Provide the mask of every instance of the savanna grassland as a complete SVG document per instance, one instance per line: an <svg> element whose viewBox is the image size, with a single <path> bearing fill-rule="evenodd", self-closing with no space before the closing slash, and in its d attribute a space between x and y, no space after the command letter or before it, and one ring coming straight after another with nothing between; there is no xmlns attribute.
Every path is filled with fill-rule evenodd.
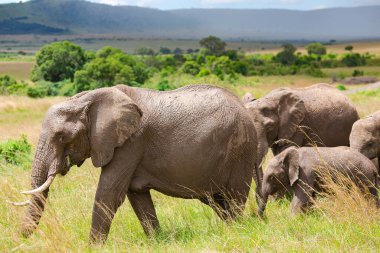
<svg viewBox="0 0 380 253"><path fill-rule="evenodd" d="M146 237L128 201L124 203L115 216L106 246L88 246L88 236L90 228L92 208L100 170L92 166L91 161L87 161L81 168L73 167L67 176L58 178L51 187L48 203L39 227L34 235L27 239L22 238L18 233L25 209L7 205L5 200L20 201L26 198L18 192L24 189L29 189L30 156L25 162L17 166L0 161L0 231L0 252L147 252L309 252L378 252L380 248L380 211L353 190L347 193L338 189L335 195L318 199L314 209L307 214L294 217L290 213L289 200L271 201L267 208L267 219L261 219L256 216L257 206L252 190L243 216L235 222L223 223L212 210L198 201L172 198L153 191L153 198L162 229L161 233L153 238ZM10 138L19 138L21 134L25 134L34 146L37 142L43 117L49 106L65 99L64 97L50 97L34 99L22 96L2 96L0 100L0 142ZM303 75L242 77L233 83L226 80L222 81L214 76L197 77L181 74L168 76L168 81L177 87L189 84L214 84L227 88L239 96L249 91L259 98L277 87L304 87L315 83L331 81L331 77L312 77ZM362 117L380 109L380 90L362 92L350 95ZM11 68L8 64L0 63L0 73L10 74L13 70L16 78L22 80L31 73L21 67L23 63L19 60L20 68ZM379 77L380 67L362 67L364 72L369 71ZM153 87L158 78L149 80L143 87ZM348 68L343 68L338 71L353 72ZM3 66L7 66L11 70L4 72Z"/></svg>

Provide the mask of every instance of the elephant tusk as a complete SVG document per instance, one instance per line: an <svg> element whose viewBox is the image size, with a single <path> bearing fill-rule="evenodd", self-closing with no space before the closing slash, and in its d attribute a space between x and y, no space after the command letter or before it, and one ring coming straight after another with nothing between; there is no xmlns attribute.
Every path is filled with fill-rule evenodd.
<svg viewBox="0 0 380 253"><path fill-rule="evenodd" d="M35 189L27 191L23 191L20 193L24 194L28 194L29 195L43 192L44 191L48 188L49 188L49 187L53 181L55 176L49 176L45 183L39 187Z"/></svg>
<svg viewBox="0 0 380 253"><path fill-rule="evenodd" d="M13 202L6 200L7 203L12 205L15 206L26 206L31 204L31 201L29 200L27 200L23 202Z"/></svg>

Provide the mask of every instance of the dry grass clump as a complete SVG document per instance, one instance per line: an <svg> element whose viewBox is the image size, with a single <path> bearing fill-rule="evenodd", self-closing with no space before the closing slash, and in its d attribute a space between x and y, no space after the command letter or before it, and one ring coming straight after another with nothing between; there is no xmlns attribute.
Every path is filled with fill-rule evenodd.
<svg viewBox="0 0 380 253"><path fill-rule="evenodd" d="M322 187L323 192L319 193L320 197L315 203L315 208L321 210L325 215L333 220L337 220L345 222L355 222L360 223L365 227L373 225L374 222L379 224L380 216L380 209L377 207L376 200L365 185L358 181L356 183L345 174L337 171L336 173L326 173L327 168L324 168L319 171L323 181Z"/></svg>

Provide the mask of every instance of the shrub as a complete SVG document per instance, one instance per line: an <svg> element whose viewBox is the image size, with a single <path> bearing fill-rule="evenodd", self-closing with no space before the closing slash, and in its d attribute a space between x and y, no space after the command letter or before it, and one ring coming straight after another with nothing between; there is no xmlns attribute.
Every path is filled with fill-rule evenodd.
<svg viewBox="0 0 380 253"><path fill-rule="evenodd" d="M348 89L342 84L338 84L337 86L336 84L336 88L339 90L344 91Z"/></svg>
<svg viewBox="0 0 380 253"><path fill-rule="evenodd" d="M207 68L202 68L199 72L197 76L200 77L202 77L207 76L211 74L210 70L206 69Z"/></svg>
<svg viewBox="0 0 380 253"><path fill-rule="evenodd" d="M185 62L181 69L183 73L189 74L194 76L198 74L200 70L200 66L194 61L189 61Z"/></svg>
<svg viewBox="0 0 380 253"><path fill-rule="evenodd" d="M344 65L349 67L362 66L366 64L366 59L359 54L357 53L350 53L352 54L348 54L343 57L342 62Z"/></svg>
<svg viewBox="0 0 380 253"><path fill-rule="evenodd" d="M364 75L364 72L359 70L355 69L352 74L353 77L362 76Z"/></svg>
<svg viewBox="0 0 380 253"><path fill-rule="evenodd" d="M19 140L14 140L10 139L2 143L0 143L0 156L1 160L3 160L7 163L17 165L19 165L23 163L31 160L31 151L32 147L30 143L28 141L26 136L24 135L23 134Z"/></svg>
<svg viewBox="0 0 380 253"><path fill-rule="evenodd" d="M157 89L160 91L172 90L176 88L176 87L170 84L169 85L169 81L165 79L164 79L160 81L157 86Z"/></svg>
<svg viewBox="0 0 380 253"><path fill-rule="evenodd" d="M39 86L31 86L33 87L29 87L27 91L27 95L32 98L41 98L47 96L47 91L45 87Z"/></svg>
<svg viewBox="0 0 380 253"><path fill-rule="evenodd" d="M8 75L3 75L5 76L0 76L0 94L3 95L25 95L28 87L26 83L22 81L23 82L18 82L13 78Z"/></svg>

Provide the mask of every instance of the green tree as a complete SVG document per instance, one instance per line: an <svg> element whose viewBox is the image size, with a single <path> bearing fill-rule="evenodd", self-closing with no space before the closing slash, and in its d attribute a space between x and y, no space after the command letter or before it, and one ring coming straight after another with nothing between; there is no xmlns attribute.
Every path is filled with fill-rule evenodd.
<svg viewBox="0 0 380 253"><path fill-rule="evenodd" d="M162 54L170 54L171 52L171 50L169 48L165 47L160 47L159 53L160 52Z"/></svg>
<svg viewBox="0 0 380 253"><path fill-rule="evenodd" d="M40 51L36 55L36 64L33 69L32 74L32 80L35 81L43 79L47 81L56 82L61 81L67 79L73 80L75 72L83 67L86 61L86 56L84 50L79 46L70 42L66 41L60 42L55 42L42 47Z"/></svg>
<svg viewBox="0 0 380 253"><path fill-rule="evenodd" d="M225 50L226 44L222 39L214 36L208 36L208 37L201 39L199 43L200 43L201 47L203 47L207 49L208 54L215 55L219 56L222 55Z"/></svg>
<svg viewBox="0 0 380 253"><path fill-rule="evenodd" d="M154 50L150 48L146 47L141 47L137 49L136 50L136 54L141 55L151 55L151 56L155 54Z"/></svg>
<svg viewBox="0 0 380 253"><path fill-rule="evenodd" d="M82 70L76 72L74 80L77 92L103 87L109 87L119 83L124 83L133 86L138 86L144 83L150 76L149 68L136 57L123 53L120 49L110 47L106 47L99 50L96 54L96 58L86 64Z"/></svg>
<svg viewBox="0 0 380 253"><path fill-rule="evenodd" d="M295 53L297 49L292 44L288 43L287 44L283 44L283 50L276 55L275 58L276 61L279 62L284 65L291 65L295 62L297 58L295 54Z"/></svg>
<svg viewBox="0 0 380 253"><path fill-rule="evenodd" d="M327 51L326 52L326 47L320 43L312 43L308 45L307 44L306 48L309 55L313 55L314 54L318 56L320 56L325 55Z"/></svg>
<svg viewBox="0 0 380 253"><path fill-rule="evenodd" d="M354 47L351 45L347 45L345 48L345 50L351 52L352 51Z"/></svg>

